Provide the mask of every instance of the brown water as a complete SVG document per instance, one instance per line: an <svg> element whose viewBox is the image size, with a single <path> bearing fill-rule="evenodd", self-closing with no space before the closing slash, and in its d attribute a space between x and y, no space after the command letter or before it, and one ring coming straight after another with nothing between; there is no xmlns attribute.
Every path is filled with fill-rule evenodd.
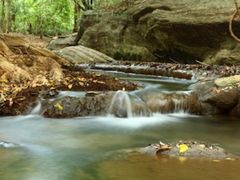
<svg viewBox="0 0 240 180"><path fill-rule="evenodd" d="M219 144L228 151L235 154L240 155L240 123L239 119L233 119L229 117L206 117L196 116L180 113L173 114L156 114L152 117L137 117L120 119L111 117L91 117L60 120L52 119L46 119L38 115L33 115L13 117L6 117L0 118L0 139L18 144L19 146L12 148L0 149L0 180L6 180L79 180L98 179L102 180L113 179L127 179L134 180L163 179L190 180L194 179L213 180L239 180L240 170L240 161L222 161L218 162L211 160L194 160L161 158L151 157L137 154L124 155L118 151L139 147L144 147L150 143L155 143L160 140L164 142L169 142L181 140L199 140ZM170 82L159 82L158 90L162 88L172 90L179 88L187 89L188 83Z"/></svg>
<svg viewBox="0 0 240 180"><path fill-rule="evenodd" d="M135 180L135 179L142 180L150 180L148 179L157 180L161 179L174 180L211 180L215 179L220 180L238 180L240 175L239 170L240 165L240 161L222 161L198 160L194 160L179 158L181 159L173 158L157 158L140 155L133 155L129 157L124 159L115 159L103 162L98 164L97 169L98 174L100 175L98 179L109 179L120 180L124 179Z"/></svg>

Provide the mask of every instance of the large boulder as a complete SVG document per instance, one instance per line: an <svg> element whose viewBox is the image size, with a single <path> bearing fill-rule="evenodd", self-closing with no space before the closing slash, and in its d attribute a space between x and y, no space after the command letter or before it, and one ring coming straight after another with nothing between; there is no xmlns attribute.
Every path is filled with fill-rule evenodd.
<svg viewBox="0 0 240 180"><path fill-rule="evenodd" d="M237 105L239 101L239 88L237 83L234 83L229 80L233 79L235 80L235 79L235 76L230 77L226 78L221 78L217 79L214 81L200 82L196 84L193 88L193 92L198 98L199 103L201 104L202 110L205 114L229 114Z"/></svg>
<svg viewBox="0 0 240 180"><path fill-rule="evenodd" d="M211 0L213 1L203 0L184 0L180 1L172 0L151 0L145 1L141 0L137 0L133 5L129 7L124 11L99 15L100 21L95 20L95 14L84 16L88 21L92 18L94 23L88 25L80 40L80 44L97 50L117 59L123 59L152 60L156 59L160 61L176 61L186 63L193 63L197 60L212 63L240 64L239 51L240 47L236 41L231 37L228 29L229 19L233 12L235 7L233 1ZM233 23L233 30L236 34L238 23Z"/></svg>
<svg viewBox="0 0 240 180"><path fill-rule="evenodd" d="M48 44L48 48L60 56L71 62L75 64L88 63L103 63L112 62L115 60L114 59L96 50L79 45L73 46L74 41L76 37L76 34L72 34L72 35L65 36L63 37L59 37L54 39Z"/></svg>
<svg viewBox="0 0 240 180"><path fill-rule="evenodd" d="M86 63L100 63L113 62L114 60L110 57L104 54L92 49L83 46L77 45L79 46L72 46L66 47L62 49L57 50L53 51L60 56L68 60L73 63L77 64Z"/></svg>
<svg viewBox="0 0 240 180"><path fill-rule="evenodd" d="M58 50L66 47L72 44L72 43L76 37L77 34L75 34L77 33L65 36L56 37L52 39L49 43L47 47L50 50Z"/></svg>

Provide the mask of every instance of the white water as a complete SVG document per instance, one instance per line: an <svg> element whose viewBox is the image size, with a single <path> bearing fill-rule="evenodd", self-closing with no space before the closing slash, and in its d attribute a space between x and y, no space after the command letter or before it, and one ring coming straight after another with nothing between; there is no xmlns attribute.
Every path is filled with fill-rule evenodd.
<svg viewBox="0 0 240 180"><path fill-rule="evenodd" d="M118 117L133 117L132 111L132 107L130 98L127 91L120 90L116 92L112 99L108 112L108 114L117 116Z"/></svg>
<svg viewBox="0 0 240 180"><path fill-rule="evenodd" d="M107 117L95 117L92 121L96 123L104 124L104 126L110 126L126 128L131 129L135 129L143 127L159 125L172 122L181 122L181 120L172 116L156 113L149 117L131 117L125 118ZM188 114L185 114L185 116L188 116Z"/></svg>
<svg viewBox="0 0 240 180"><path fill-rule="evenodd" d="M32 110L30 114L40 114L40 113L42 106L40 99L37 104Z"/></svg>

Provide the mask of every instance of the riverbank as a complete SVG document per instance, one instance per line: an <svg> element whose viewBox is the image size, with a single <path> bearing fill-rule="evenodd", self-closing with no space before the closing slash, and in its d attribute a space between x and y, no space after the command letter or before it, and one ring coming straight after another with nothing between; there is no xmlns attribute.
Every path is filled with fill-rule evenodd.
<svg viewBox="0 0 240 180"><path fill-rule="evenodd" d="M137 87L135 84L121 81L116 78L94 73L88 73L76 66L71 62L44 48L32 45L22 36L4 34L0 34L0 94L0 116L11 115L16 115L25 114L29 112L37 102L37 99L43 94L51 94L52 91L63 90L96 91L115 91L120 89L133 90Z"/></svg>

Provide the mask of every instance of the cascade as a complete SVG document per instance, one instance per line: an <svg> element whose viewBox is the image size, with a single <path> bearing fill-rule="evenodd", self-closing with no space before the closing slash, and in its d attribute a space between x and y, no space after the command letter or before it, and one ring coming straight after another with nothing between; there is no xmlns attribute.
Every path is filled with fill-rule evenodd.
<svg viewBox="0 0 240 180"><path fill-rule="evenodd" d="M37 104L32 110L30 114L40 114L40 113L42 106L40 99Z"/></svg>
<svg viewBox="0 0 240 180"><path fill-rule="evenodd" d="M132 111L132 107L130 98L127 91L122 90L120 90L116 92L113 97L110 105L108 110L108 114L115 115L117 117L131 117L133 116Z"/></svg>

